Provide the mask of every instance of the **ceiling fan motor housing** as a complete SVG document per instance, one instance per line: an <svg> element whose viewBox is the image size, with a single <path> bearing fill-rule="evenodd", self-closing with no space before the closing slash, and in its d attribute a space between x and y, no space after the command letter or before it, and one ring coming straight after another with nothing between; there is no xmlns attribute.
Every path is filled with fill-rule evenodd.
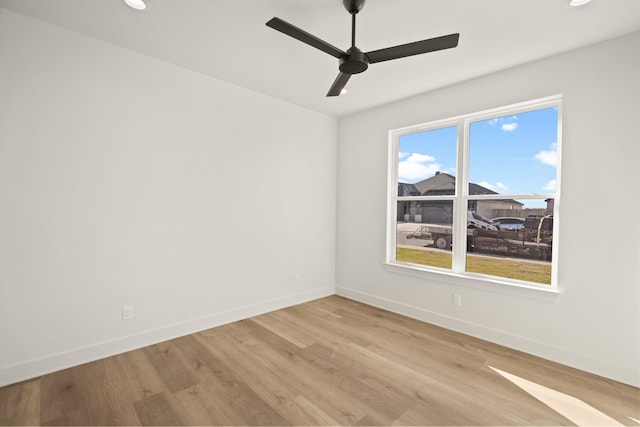
<svg viewBox="0 0 640 427"><path fill-rule="evenodd" d="M368 61L366 56L364 52L354 46L347 50L348 56L339 59L339 68L341 72L348 74L356 74L360 73L364 71L368 68Z"/></svg>
<svg viewBox="0 0 640 427"><path fill-rule="evenodd" d="M355 14L359 12L364 6L365 0L343 0L343 4L347 11L351 14Z"/></svg>

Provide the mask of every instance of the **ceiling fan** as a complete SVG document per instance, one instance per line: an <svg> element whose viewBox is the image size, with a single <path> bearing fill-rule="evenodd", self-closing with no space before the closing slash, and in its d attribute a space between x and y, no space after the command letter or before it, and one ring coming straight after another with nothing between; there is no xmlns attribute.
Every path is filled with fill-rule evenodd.
<svg viewBox="0 0 640 427"><path fill-rule="evenodd" d="M339 59L339 73L326 96L339 96L352 75L360 73L366 70L369 64L452 48L458 46L459 33L452 34L368 52L363 52L355 46L356 15L364 6L366 0L343 0L344 6L352 17L351 46L346 52L279 18L275 17L268 21L266 25L285 34L327 53Z"/></svg>

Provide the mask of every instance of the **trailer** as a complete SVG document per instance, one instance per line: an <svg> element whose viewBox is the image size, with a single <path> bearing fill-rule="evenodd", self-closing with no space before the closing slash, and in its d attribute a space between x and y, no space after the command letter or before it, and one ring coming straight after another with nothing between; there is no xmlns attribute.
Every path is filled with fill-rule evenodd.
<svg viewBox="0 0 640 427"><path fill-rule="evenodd" d="M434 246L440 249L451 249L452 241L452 229L451 225L445 224L428 224L419 226L415 231L406 235L407 238L414 239L419 239L432 240ZM469 210L467 215L468 235L468 239L474 236L473 230L477 230L498 231L498 226L491 221L481 216L473 211Z"/></svg>
<svg viewBox="0 0 640 427"><path fill-rule="evenodd" d="M531 216L526 218L524 228L518 230L514 229L506 229L502 230L490 220L485 219L469 210L467 226L467 252L484 253L532 259L550 261L552 252L553 215L539 216ZM452 226L445 224L426 224L419 226L412 232L406 234L406 238L428 240L432 241L432 245L439 249L446 250L451 250L452 244Z"/></svg>
<svg viewBox="0 0 640 427"><path fill-rule="evenodd" d="M412 232L406 234L406 238L411 239L433 240L433 245L440 249L451 249L451 244L452 228L448 225L429 224L420 226Z"/></svg>

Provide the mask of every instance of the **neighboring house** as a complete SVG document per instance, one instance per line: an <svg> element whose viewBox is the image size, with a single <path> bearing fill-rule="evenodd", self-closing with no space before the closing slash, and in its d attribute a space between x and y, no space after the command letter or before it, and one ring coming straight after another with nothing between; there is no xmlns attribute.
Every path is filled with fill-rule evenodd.
<svg viewBox="0 0 640 427"><path fill-rule="evenodd" d="M398 221L440 224L452 224L452 201L407 201L398 203L398 212L397 217ZM413 184L403 183L398 183L398 196L422 196L453 195L455 191L455 177L447 173L437 172L434 176ZM513 199L499 200L471 201L468 207L486 218L493 218L495 210L519 210L523 209L523 204ZM474 183L469 183L469 195L492 194L499 194L494 191Z"/></svg>
<svg viewBox="0 0 640 427"><path fill-rule="evenodd" d="M404 183L398 183L398 196L402 197L413 196L417 196L421 195L414 184Z"/></svg>

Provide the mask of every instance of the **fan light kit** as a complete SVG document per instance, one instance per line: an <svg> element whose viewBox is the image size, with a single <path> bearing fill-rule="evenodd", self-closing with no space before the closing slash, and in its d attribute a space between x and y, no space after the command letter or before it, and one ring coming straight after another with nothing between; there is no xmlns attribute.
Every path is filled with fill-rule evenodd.
<svg viewBox="0 0 640 427"><path fill-rule="evenodd" d="M590 2L592 0L571 0L570 2L570 6L574 6L575 7L584 5Z"/></svg>
<svg viewBox="0 0 640 427"><path fill-rule="evenodd" d="M145 0L124 0L127 5L134 9L139 10L143 10L147 8L147 6L144 1Z"/></svg>
<svg viewBox="0 0 640 427"><path fill-rule="evenodd" d="M459 34L457 33L368 52L363 52L356 47L355 37L356 31L356 15L364 6L366 0L343 0L343 5L351 15L352 24L351 33L351 46L346 52L279 18L275 17L265 24L270 27L333 56L339 60L339 73L329 91L327 97L340 95L351 76L365 71L370 64L446 49L455 48L458 44Z"/></svg>

